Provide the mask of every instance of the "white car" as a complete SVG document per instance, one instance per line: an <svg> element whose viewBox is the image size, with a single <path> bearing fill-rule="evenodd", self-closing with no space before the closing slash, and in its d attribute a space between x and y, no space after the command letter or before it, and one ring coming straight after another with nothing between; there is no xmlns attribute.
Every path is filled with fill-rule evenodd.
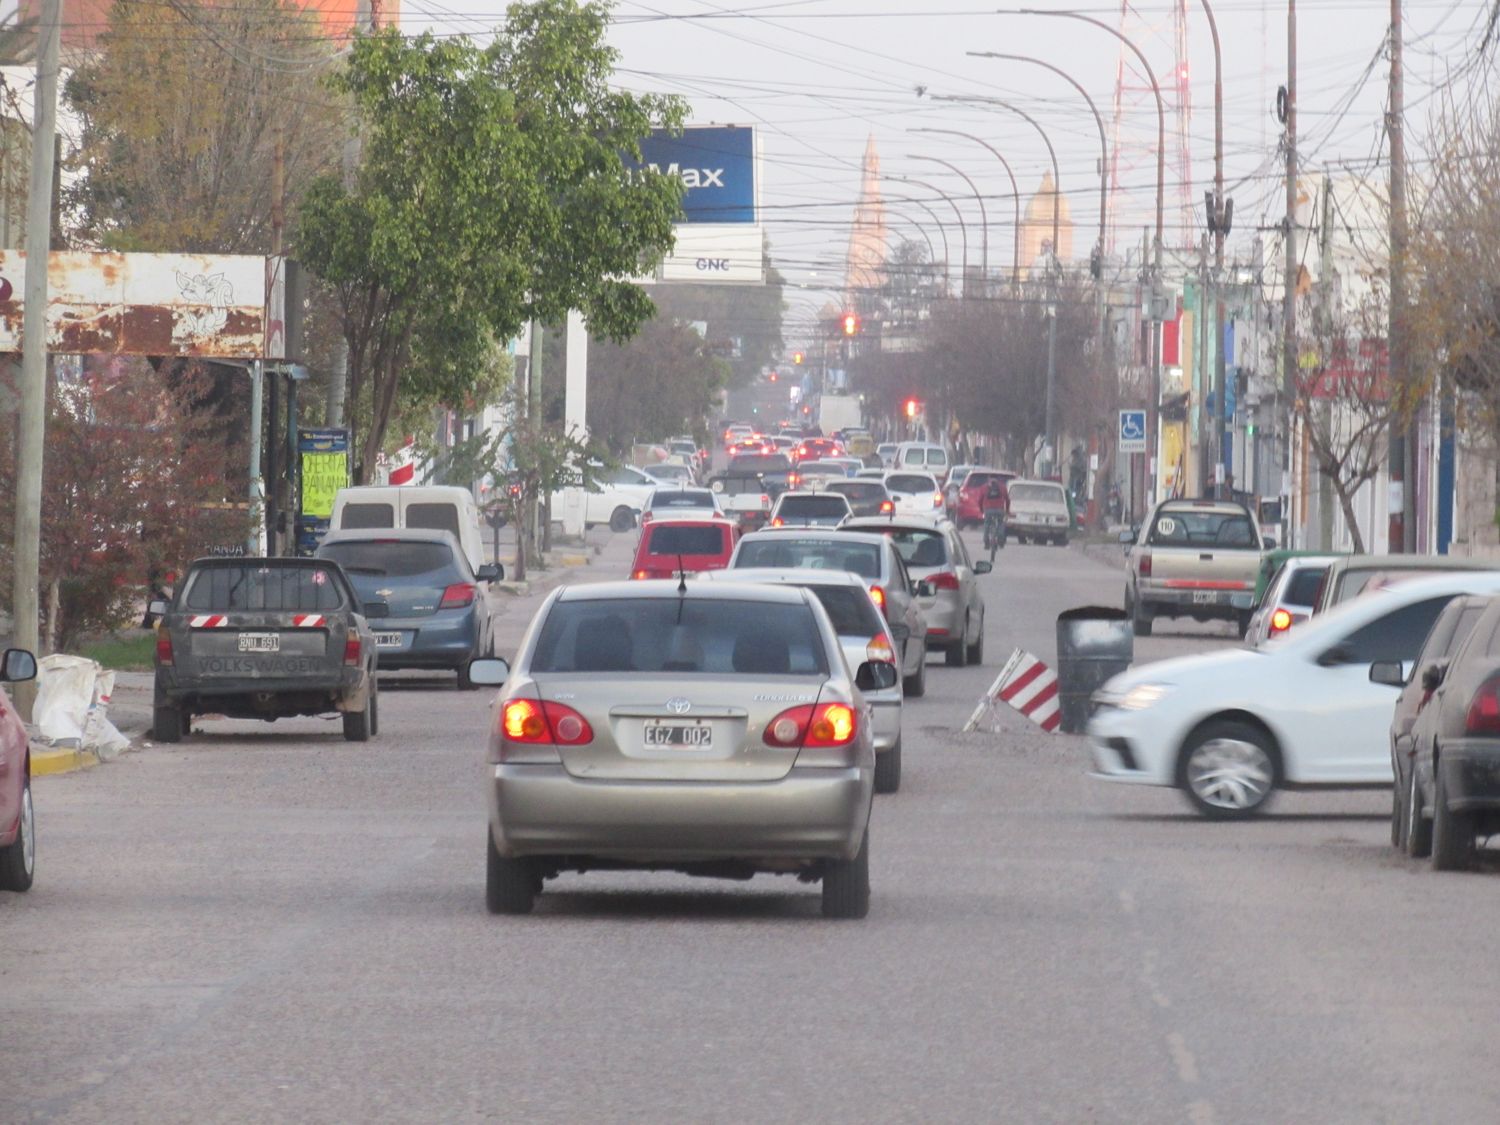
<svg viewBox="0 0 1500 1125"><path fill-rule="evenodd" d="M585 496L585 525L607 524L613 531L620 532L628 530L635 526L639 514L645 507L651 495L662 482L640 470L629 466L619 466L611 470L598 465L594 469L594 478L598 491L586 491ZM554 512L562 512L564 504L563 491L553 494L552 505Z"/></svg>
<svg viewBox="0 0 1500 1125"><path fill-rule="evenodd" d="M718 494L707 488L677 487L662 485L653 492L641 514L642 524L654 519L668 518L677 519L701 519L726 518Z"/></svg>
<svg viewBox="0 0 1500 1125"><path fill-rule="evenodd" d="M1410 581L1360 597L1306 623L1262 649L1238 648L1135 666L1107 682L1094 696L1097 708L1087 728L1098 779L1182 789L1199 812L1214 818L1244 817L1260 812L1276 787L1329 788L1389 787L1392 783L1389 731L1399 689L1370 680L1372 662L1400 661L1409 671L1433 622L1450 599L1461 594L1500 594L1500 573L1454 572Z"/></svg>
<svg viewBox="0 0 1500 1125"><path fill-rule="evenodd" d="M669 485L691 486L697 483L695 471L690 464L667 461L643 467L643 471L658 482Z"/></svg>
<svg viewBox="0 0 1500 1125"><path fill-rule="evenodd" d="M1278 639L1294 626L1309 619L1313 614L1315 603L1331 564L1339 556L1329 555L1287 558L1271 577L1259 604L1252 614L1245 636L1246 643L1251 647L1261 647L1270 641Z"/></svg>
<svg viewBox="0 0 1500 1125"><path fill-rule="evenodd" d="M936 478L929 473L898 470L884 473L883 481L894 503L896 514L940 517L944 516L944 500L942 490Z"/></svg>

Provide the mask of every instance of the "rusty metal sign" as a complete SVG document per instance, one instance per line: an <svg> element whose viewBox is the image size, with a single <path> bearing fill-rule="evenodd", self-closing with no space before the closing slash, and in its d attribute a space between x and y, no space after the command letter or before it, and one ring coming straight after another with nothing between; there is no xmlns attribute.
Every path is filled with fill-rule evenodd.
<svg viewBox="0 0 1500 1125"><path fill-rule="evenodd" d="M48 275L48 348L54 353L272 359L286 358L281 259L247 255L205 255L53 251L50 255ZM21 351L26 258L23 251L0 250L0 353Z"/></svg>

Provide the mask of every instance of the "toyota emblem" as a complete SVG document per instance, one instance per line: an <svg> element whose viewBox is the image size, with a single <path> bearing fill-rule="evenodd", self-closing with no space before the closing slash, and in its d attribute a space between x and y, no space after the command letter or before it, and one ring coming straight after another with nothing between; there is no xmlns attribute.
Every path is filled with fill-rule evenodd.
<svg viewBox="0 0 1500 1125"><path fill-rule="evenodd" d="M677 697L668 700L665 705L672 713L680 715L685 714L690 710L692 705L690 701L685 698Z"/></svg>

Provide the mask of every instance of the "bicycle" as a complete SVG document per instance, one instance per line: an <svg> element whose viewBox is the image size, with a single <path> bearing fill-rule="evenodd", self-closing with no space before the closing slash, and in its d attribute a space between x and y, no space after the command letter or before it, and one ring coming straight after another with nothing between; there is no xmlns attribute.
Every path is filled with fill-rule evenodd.
<svg viewBox="0 0 1500 1125"><path fill-rule="evenodd" d="M985 514L983 546L988 550L991 563L993 563L997 551L1005 545L1006 532L1004 512L998 510L989 510Z"/></svg>

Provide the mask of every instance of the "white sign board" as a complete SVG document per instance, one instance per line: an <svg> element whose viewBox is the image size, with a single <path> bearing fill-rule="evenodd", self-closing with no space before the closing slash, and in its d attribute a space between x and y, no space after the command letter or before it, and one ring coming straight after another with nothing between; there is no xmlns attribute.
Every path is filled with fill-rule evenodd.
<svg viewBox="0 0 1500 1125"><path fill-rule="evenodd" d="M762 231L760 225L700 224L684 224L675 227L676 245L663 262L660 272L661 282L686 282L760 284L765 282Z"/></svg>
<svg viewBox="0 0 1500 1125"><path fill-rule="evenodd" d="M1121 409L1119 413L1117 436L1117 449L1119 453L1142 453L1147 451L1147 412L1143 409Z"/></svg>

